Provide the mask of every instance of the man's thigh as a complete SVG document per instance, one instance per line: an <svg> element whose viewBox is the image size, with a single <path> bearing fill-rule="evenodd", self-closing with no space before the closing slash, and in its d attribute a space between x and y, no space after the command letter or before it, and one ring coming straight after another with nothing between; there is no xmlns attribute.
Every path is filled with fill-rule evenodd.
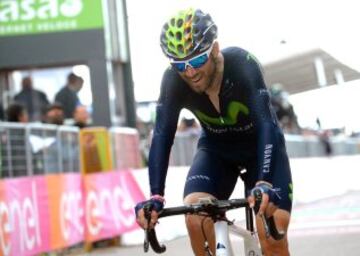
<svg viewBox="0 0 360 256"><path fill-rule="evenodd" d="M215 152L209 151L203 149L199 149L196 154L186 180L184 191L184 198L188 195L192 193L200 192L207 193L213 196L218 199L228 199L232 193L235 187L239 174L237 170L230 165Z"/></svg>

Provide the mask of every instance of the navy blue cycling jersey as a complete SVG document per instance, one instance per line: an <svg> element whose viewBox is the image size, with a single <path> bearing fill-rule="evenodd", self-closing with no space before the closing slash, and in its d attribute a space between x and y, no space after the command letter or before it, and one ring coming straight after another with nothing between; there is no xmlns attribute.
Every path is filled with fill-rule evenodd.
<svg viewBox="0 0 360 256"><path fill-rule="evenodd" d="M161 91L156 110L156 120L149 158L149 168L151 193L163 195L170 152L177 126L180 110L187 107L199 120L203 129L202 136L215 145L220 144L224 150L233 148L234 146L245 147L252 145L256 146L257 171L258 180L272 181L273 172L272 167L273 153L277 146L274 135L279 129L275 115L270 104L270 97L263 78L260 66L252 55L243 49L235 47L230 47L221 51L224 57L224 73L219 95L220 113L216 110L206 93L196 93L186 84L174 69L168 68L164 73L161 86Z"/></svg>

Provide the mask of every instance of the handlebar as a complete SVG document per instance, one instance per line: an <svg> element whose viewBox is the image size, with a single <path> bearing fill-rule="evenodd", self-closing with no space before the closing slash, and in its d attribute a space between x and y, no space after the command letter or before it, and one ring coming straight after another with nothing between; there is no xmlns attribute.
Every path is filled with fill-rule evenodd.
<svg viewBox="0 0 360 256"><path fill-rule="evenodd" d="M193 214L211 217L214 221L223 219L224 214L226 211L238 208L249 207L249 205L246 199L233 199L227 200L205 199L201 199L199 203L188 205L183 206L166 208L162 210L159 214L158 218L186 214ZM165 245L160 245L157 238L156 234L155 229L146 229L145 232L144 248L144 252L147 252L149 248L149 243L153 251L157 253L162 253L166 251ZM284 233L278 231L275 225L274 219L272 216L268 218L263 215L262 214L261 218L265 227L266 237L272 237L276 240L280 240L284 237ZM255 205L254 209L256 215L258 211L260 206L262 196L262 192L259 190L254 191L255 199ZM145 205L144 208L145 216L149 223L151 218L151 205Z"/></svg>

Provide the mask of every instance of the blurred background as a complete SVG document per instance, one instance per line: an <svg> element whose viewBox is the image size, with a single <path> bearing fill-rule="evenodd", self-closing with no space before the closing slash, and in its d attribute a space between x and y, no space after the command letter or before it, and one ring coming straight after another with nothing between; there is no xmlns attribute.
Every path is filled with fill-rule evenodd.
<svg viewBox="0 0 360 256"><path fill-rule="evenodd" d="M356 184L349 182L357 179L360 148L360 120L358 116L360 88L360 37L356 34L360 20L356 0L311 1L307 0L251 0L225 0L221 2L209 0L36 0L0 0L0 140L1 158L0 171L3 180L37 175L62 174L67 172L84 174L111 170L136 169L142 174L135 175L143 193L147 194L146 170L151 134L155 118L155 108L163 72L169 65L159 46L160 31L164 22L178 10L190 7L199 8L211 14L219 29L218 40L221 48L238 46L251 52L261 63L265 80L271 95L272 103L285 134L287 146L296 183L302 184L295 191L295 205L303 210L313 206L317 200L335 197L346 211L331 217L333 221L348 219L347 227L360 226L355 220L360 215L359 206L345 204L341 198L359 200ZM181 172L185 174L194 154L200 129L198 122L189 111L183 110L179 118L179 124L170 159L170 178L172 168L184 167ZM324 192L313 196L328 175L332 175L331 186L324 186ZM321 255L303 251L301 242L295 243L298 255ZM87 150L94 140L98 148L94 152ZM86 165L87 159L98 159L96 165ZM350 233L359 236L359 232L352 229ZM125 244L134 244L124 237ZM324 205L328 207L332 200L328 200ZM138 241L130 234L128 239ZM165 239L176 236L170 233Z"/></svg>

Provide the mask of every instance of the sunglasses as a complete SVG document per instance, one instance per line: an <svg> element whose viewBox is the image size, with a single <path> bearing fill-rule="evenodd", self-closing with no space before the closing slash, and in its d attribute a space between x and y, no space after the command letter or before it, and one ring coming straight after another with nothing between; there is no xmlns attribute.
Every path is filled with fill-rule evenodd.
<svg viewBox="0 0 360 256"><path fill-rule="evenodd" d="M184 72L188 66L189 66L195 69L202 67L208 60L211 52L213 48L213 44L209 49L202 53L190 59L182 61L177 61L171 60L170 62L173 67L178 71L180 72Z"/></svg>

